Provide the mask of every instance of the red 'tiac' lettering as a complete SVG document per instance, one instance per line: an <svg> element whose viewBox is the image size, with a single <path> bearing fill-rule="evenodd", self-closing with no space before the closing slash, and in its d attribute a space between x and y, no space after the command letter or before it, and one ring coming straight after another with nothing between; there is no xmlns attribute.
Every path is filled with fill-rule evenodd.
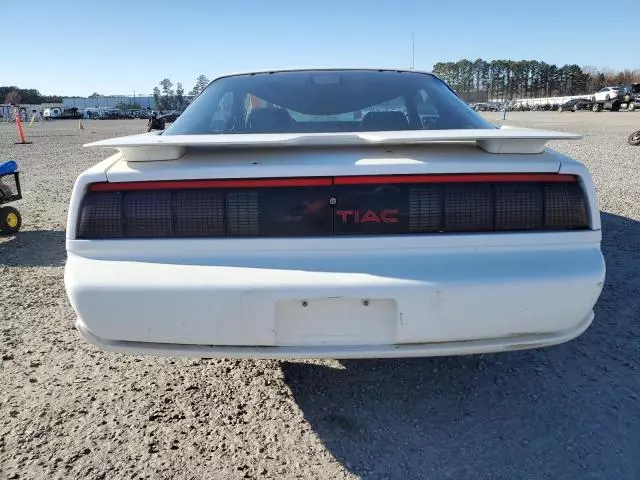
<svg viewBox="0 0 640 480"><path fill-rule="evenodd" d="M380 223L380 219L376 214L374 211L370 210L364 214L362 218L361 223L365 223L369 222Z"/></svg>
<svg viewBox="0 0 640 480"><path fill-rule="evenodd" d="M381 216L382 222L387 223L396 223L399 221L397 217L394 217L400 212L397 210L384 210L381 212Z"/></svg>
<svg viewBox="0 0 640 480"><path fill-rule="evenodd" d="M341 217L343 223L347 223L349 216L353 215L353 211L351 210L338 210L337 209L336 214Z"/></svg>
<svg viewBox="0 0 640 480"><path fill-rule="evenodd" d="M341 219L343 223L349 223L350 220L354 223L396 223L399 221L397 217L400 211L388 209L386 210L382 210L379 215L374 210L369 210L365 212L361 212L357 210L337 210L336 213Z"/></svg>

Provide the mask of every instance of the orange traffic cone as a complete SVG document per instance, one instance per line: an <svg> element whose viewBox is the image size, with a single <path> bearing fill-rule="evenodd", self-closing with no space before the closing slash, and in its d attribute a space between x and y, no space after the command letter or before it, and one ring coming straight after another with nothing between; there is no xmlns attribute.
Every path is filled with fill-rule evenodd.
<svg viewBox="0 0 640 480"><path fill-rule="evenodd" d="M17 144L30 144L33 142L26 142L25 137L20 116L16 111L16 116L15 116L18 133L19 136L21 141L19 142L14 142Z"/></svg>

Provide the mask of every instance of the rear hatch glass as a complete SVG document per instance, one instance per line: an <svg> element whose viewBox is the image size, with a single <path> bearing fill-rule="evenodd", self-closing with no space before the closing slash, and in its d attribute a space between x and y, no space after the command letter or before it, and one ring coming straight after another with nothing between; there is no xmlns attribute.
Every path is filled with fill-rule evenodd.
<svg viewBox="0 0 640 480"><path fill-rule="evenodd" d="M166 131L164 135L259 133L320 133L333 132L464 129L494 128L474 111L442 81L433 75L415 72L354 70L310 70L252 74L224 77L211 83Z"/></svg>

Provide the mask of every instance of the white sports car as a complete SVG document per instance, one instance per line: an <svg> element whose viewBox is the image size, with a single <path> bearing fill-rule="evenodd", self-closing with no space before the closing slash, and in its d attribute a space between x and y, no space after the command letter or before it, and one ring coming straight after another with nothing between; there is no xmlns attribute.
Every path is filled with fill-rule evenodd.
<svg viewBox="0 0 640 480"><path fill-rule="evenodd" d="M94 345L121 352L175 356L282 358L290 357L341 358L455 355L534 348L566 342L589 327L604 278L599 209L590 174L583 165L544 146L548 140L580 138L572 134L515 128L497 128L482 119L436 76L413 71L361 70L274 71L226 76L213 81L166 131L101 141L88 146L115 147L119 152L80 175L74 187L68 217L65 284L81 333Z"/></svg>
<svg viewBox="0 0 640 480"><path fill-rule="evenodd" d="M617 97L619 89L614 87L605 87L592 95L592 101L609 101L609 100Z"/></svg>

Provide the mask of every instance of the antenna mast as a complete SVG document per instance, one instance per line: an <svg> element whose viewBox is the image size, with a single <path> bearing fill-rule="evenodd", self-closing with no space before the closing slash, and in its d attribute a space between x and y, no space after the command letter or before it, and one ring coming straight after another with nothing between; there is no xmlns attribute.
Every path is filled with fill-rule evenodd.
<svg viewBox="0 0 640 480"><path fill-rule="evenodd" d="M412 58L411 69L414 70L415 68L415 35L413 31L412 34Z"/></svg>

